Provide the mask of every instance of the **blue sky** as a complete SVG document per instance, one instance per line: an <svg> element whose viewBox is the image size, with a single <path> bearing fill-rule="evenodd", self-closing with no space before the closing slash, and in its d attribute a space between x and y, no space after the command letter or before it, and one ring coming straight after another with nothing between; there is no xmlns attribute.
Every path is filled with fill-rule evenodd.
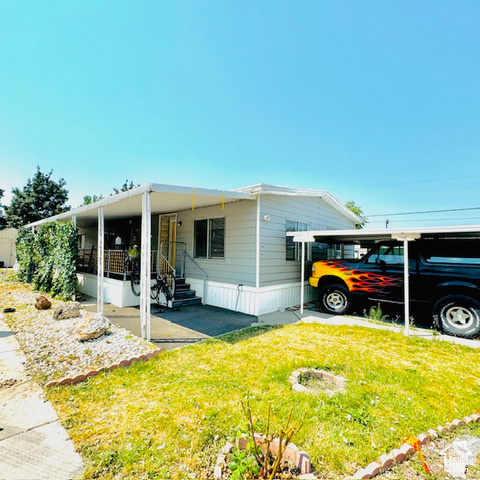
<svg viewBox="0 0 480 480"><path fill-rule="evenodd" d="M7 190L6 204L12 187L22 187L38 166L66 180L72 206L77 206L86 194L108 194L128 178L139 184L150 182L228 189L262 182L331 191L342 203L353 199L371 218L370 227L382 228L387 213L458 209L479 207L480 161L480 3L475 1L259 1L142 1L43 1L0 0L0 188ZM423 215L389 216L391 227L480 223L480 209Z"/></svg>

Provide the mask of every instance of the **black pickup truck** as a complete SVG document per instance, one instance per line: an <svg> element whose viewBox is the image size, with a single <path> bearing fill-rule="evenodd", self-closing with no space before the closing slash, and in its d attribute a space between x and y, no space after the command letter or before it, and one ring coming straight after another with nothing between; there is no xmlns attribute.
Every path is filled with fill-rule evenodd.
<svg viewBox="0 0 480 480"><path fill-rule="evenodd" d="M410 302L429 306L432 313L432 323L448 334L466 338L474 338L480 336L480 240L437 240L419 240L409 243L409 276ZM310 285L318 289L318 308L323 312L342 315L348 312L355 300L366 299L382 302L404 303L404 267L403 242L379 242L360 260L330 260L315 262L312 267L312 275L309 280Z"/></svg>

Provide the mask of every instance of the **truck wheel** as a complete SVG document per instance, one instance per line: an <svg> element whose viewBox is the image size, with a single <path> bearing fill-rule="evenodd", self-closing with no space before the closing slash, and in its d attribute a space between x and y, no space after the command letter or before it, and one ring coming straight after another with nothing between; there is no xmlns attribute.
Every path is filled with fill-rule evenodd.
<svg viewBox="0 0 480 480"><path fill-rule="evenodd" d="M319 293L319 307L323 312L336 315L343 315L349 310L351 302L351 297L349 291L341 285L334 284L322 288Z"/></svg>
<svg viewBox="0 0 480 480"><path fill-rule="evenodd" d="M438 300L433 309L434 319L437 325L447 334L465 338L474 338L480 335L480 303L476 300L470 297L462 295L449 295Z"/></svg>

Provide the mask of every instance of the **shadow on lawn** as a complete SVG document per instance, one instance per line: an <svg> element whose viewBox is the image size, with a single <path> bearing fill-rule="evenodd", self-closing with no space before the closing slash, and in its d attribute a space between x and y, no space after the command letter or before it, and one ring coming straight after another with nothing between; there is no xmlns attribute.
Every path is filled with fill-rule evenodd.
<svg viewBox="0 0 480 480"><path fill-rule="evenodd" d="M285 325L278 325L274 326L268 326L250 327L239 330L221 335L210 339L205 340L203 343L216 343L220 342L224 343L233 344L253 338L264 334L270 331L276 329L281 328Z"/></svg>

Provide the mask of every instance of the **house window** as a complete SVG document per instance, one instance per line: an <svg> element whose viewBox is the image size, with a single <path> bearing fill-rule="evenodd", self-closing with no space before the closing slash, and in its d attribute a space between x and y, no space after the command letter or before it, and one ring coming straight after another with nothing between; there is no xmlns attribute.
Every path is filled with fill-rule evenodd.
<svg viewBox="0 0 480 480"><path fill-rule="evenodd" d="M289 236L286 236L286 260L290 260L301 261L301 242L293 242L293 237ZM311 229L309 223L294 220L286 219L285 228L286 232L303 231L308 231ZM310 244L305 244L305 260L310 260L310 250L311 252Z"/></svg>
<svg viewBox="0 0 480 480"><path fill-rule="evenodd" d="M225 218L214 218L212 219L208 219L198 220L194 222L194 257L199 258L224 258L225 254Z"/></svg>

